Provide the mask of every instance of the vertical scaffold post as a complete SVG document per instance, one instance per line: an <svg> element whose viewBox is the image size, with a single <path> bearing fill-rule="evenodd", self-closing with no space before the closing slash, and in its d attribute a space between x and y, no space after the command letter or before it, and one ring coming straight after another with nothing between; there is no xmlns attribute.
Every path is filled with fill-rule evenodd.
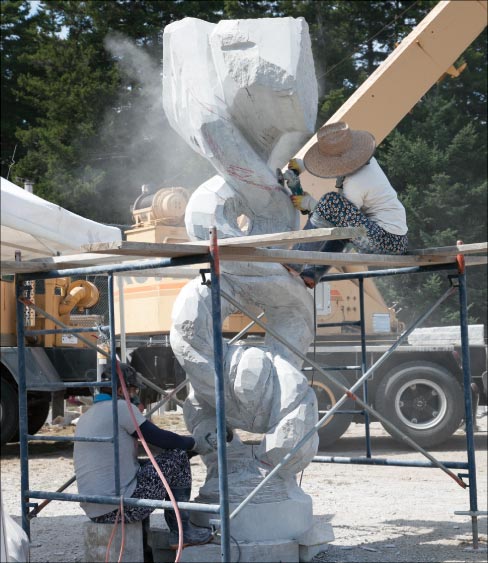
<svg viewBox="0 0 488 563"><path fill-rule="evenodd" d="M24 281L21 276L17 276L16 283L16 303L17 325L18 368L19 429L20 445L21 483L21 507L22 527L30 539L30 521L28 517L28 504L29 500L25 495L29 488L28 447L27 435L28 431L28 419L27 396L25 349L24 318L25 320L25 305L21 300L24 296Z"/></svg>
<svg viewBox="0 0 488 563"><path fill-rule="evenodd" d="M364 299L364 278L361 276L358 277L359 287L359 308L360 318L361 340L361 375L363 376L367 369L366 346L365 310ZM364 409L365 436L366 448L366 457L371 459L370 419L369 413ZM363 384L363 400L365 404L368 404L368 383L366 379Z"/></svg>
<svg viewBox="0 0 488 563"><path fill-rule="evenodd" d="M114 283L113 274L109 272L107 283L108 294L109 316L110 350L111 381L112 389L112 405L113 427L114 466L115 484L115 496L120 496L120 475L118 417L118 400L117 396L118 382L118 376L116 368L116 351L115 328L114 290Z"/></svg>
<svg viewBox="0 0 488 563"><path fill-rule="evenodd" d="M470 507L472 527L473 549L478 549L478 518L476 469L475 454L471 382L470 357L468 329L467 308L467 294L465 264L464 254L457 254L458 278L459 285L458 287L460 307L460 324L462 355L463 382L465 411L465 428L467 447ZM457 241L458 246L464 243Z"/></svg>
<svg viewBox="0 0 488 563"><path fill-rule="evenodd" d="M215 227L210 227L210 256L213 335L215 371L216 414L217 420L217 435L219 478L220 511L221 527L221 562L226 563L231 562L230 545L230 529L226 448L225 394L224 387L223 358L220 283L220 268L217 237L217 231Z"/></svg>

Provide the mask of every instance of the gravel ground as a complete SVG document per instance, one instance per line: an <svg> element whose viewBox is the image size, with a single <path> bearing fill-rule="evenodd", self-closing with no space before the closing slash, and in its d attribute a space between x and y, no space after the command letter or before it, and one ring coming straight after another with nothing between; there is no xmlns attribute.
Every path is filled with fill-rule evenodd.
<svg viewBox="0 0 488 563"><path fill-rule="evenodd" d="M316 556L315 561L338 562L486 562L487 516L479 517L480 549L474 552L471 546L471 522L468 516L455 516L454 510L469 510L469 494L439 469L313 463L305 471L302 478L302 488L313 497L315 514L321 515L332 524L335 537L328 550ZM31 522L31 562L83 562L80 526L86 518L76 503L52 502ZM36 443L30 445L30 489L53 491L73 475L72 448L64 443ZM1 482L4 507L11 515L20 516L20 478L18 445L9 445L2 450ZM479 510L487 510L487 444L486 439L487 417L477 420L481 430L475 433ZM409 460L423 459L420 455L397 444L376 423L371 426L373 456ZM364 431L361 425L353 424L343 438L324 455L353 456L364 455ZM447 443L431 452L437 459L447 461L466 461L465 436L460 429ZM192 459L195 495L204 477L203 466L197 457ZM164 426L169 429L182 430L181 415L169 414L164 419ZM52 428L47 431L55 433L71 433L72 427L63 430ZM76 485L71 485L67 492L76 492Z"/></svg>

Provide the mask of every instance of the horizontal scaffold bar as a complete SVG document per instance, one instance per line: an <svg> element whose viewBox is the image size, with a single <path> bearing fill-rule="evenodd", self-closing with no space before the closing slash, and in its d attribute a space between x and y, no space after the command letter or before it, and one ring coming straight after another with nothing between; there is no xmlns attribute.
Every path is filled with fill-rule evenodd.
<svg viewBox="0 0 488 563"><path fill-rule="evenodd" d="M120 505L120 498L116 497L99 495L83 495L57 492L53 492L33 490L26 490L26 498L46 499L73 502L85 502ZM172 501L163 501L147 499L124 498L124 505L130 506L150 507L156 509L173 509ZM198 512L219 513L220 505L216 504L209 504L185 502L178 502L177 504L180 510L185 510Z"/></svg>
<svg viewBox="0 0 488 563"><path fill-rule="evenodd" d="M312 461L315 463L332 463L345 464L366 465L389 466L415 467L426 468L433 468L437 466L431 462L419 460L415 461L399 460L384 458L349 457L333 456L315 456ZM440 461L444 466L451 469L464 469L468 468L468 462L460 462Z"/></svg>

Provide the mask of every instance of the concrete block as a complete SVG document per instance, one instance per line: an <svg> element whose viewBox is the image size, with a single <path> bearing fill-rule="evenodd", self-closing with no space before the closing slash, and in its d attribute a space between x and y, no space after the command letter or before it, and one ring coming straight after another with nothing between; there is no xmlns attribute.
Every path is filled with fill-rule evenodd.
<svg viewBox="0 0 488 563"><path fill-rule="evenodd" d="M106 551L113 529L114 524L99 524L89 521L83 524L84 561L96 562L106 562ZM121 561L135 563L144 563L144 557L142 523L137 521L137 523L125 524L125 537L124 550ZM121 545L122 531L122 527L120 522L112 542L108 561L116 563L119 559L119 554Z"/></svg>
<svg viewBox="0 0 488 563"><path fill-rule="evenodd" d="M331 523L326 521L324 516L314 516L314 522L311 528L297 538L299 546L299 559L300 563L308 563L319 553L328 550L328 544L335 539Z"/></svg>
<svg viewBox="0 0 488 563"><path fill-rule="evenodd" d="M272 562L293 563L298 563L298 542L291 540L283 540L252 542L239 542L238 546L231 539L231 561L227 563L237 562L242 563L254 562L252 563L268 563ZM212 543L201 546L188 547L182 551L181 563L200 563L217 562L221 561L221 545L217 543Z"/></svg>
<svg viewBox="0 0 488 563"><path fill-rule="evenodd" d="M169 530L160 528L152 528L151 526L148 536L148 545L152 548L153 560L154 563L172 563L175 561L176 551L169 548Z"/></svg>

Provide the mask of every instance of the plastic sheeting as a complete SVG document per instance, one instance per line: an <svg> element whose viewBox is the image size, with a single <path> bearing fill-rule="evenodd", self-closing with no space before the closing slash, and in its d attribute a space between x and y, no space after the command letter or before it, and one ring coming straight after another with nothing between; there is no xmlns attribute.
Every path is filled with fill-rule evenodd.
<svg viewBox="0 0 488 563"><path fill-rule="evenodd" d="M29 540L26 533L22 529L9 514L4 511L3 500L0 500L1 534L0 542L1 552L1 561L8 563L18 563L30 561L29 544Z"/></svg>
<svg viewBox="0 0 488 563"><path fill-rule="evenodd" d="M81 246L88 243L120 241L122 237L120 229L112 227L84 218L28 192L9 181L1 177L1 260L15 260L15 251L20 250L23 260L78 252Z"/></svg>

